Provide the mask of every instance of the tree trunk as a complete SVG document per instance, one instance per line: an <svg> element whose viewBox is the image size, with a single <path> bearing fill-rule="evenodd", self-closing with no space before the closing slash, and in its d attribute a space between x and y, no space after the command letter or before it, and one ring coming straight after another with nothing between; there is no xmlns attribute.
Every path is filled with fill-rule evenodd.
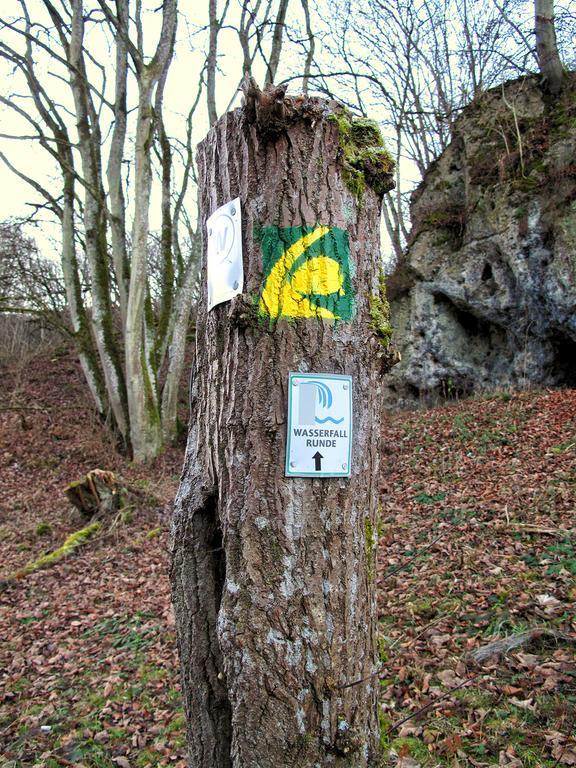
<svg viewBox="0 0 576 768"><path fill-rule="evenodd" d="M364 119L353 122L336 103L314 99L278 100L270 113L266 91L243 109L223 116L198 149L203 226L215 209L239 195L243 222L244 294L207 312L205 257L192 388L192 417L182 483L177 497L172 540L172 578L190 749L190 765L196 768L303 768L315 766L365 766L376 764L379 740L375 592L381 394L382 327L377 310L386 306L381 294L379 237L381 194L391 187L390 165L374 125ZM287 478L284 473L289 371L349 374L353 382L353 443L350 478ZM290 261L289 247L301 236L311 252ZM274 263L285 272L274 300ZM328 282L329 260L337 263L336 287Z"/></svg>
<svg viewBox="0 0 576 768"><path fill-rule="evenodd" d="M560 91L562 86L563 72L562 63L560 59L555 35L553 0L535 0L535 23L536 49L539 67L547 90L553 95L557 95Z"/></svg>
<svg viewBox="0 0 576 768"><path fill-rule="evenodd" d="M126 375L133 455L136 461L146 461L155 457L161 452L162 438L157 387L157 371L151 368L148 352L148 332L145 308L147 289L147 279L146 275L149 225L149 213L152 176L150 150L153 129L152 94L156 81L145 69L140 75L139 84L140 94L138 108L136 136L134 196L138 202L133 221L130 283L125 330L125 347Z"/></svg>
<svg viewBox="0 0 576 768"><path fill-rule="evenodd" d="M172 326L170 332L170 342L168 350L168 358L166 378L162 394L161 415L164 440L168 444L175 440L177 432L178 398L184 367L187 337L192 307L192 298L198 270L196 260L192 260L185 273L183 282L178 291L172 315Z"/></svg>
<svg viewBox="0 0 576 768"><path fill-rule="evenodd" d="M110 205L110 214L109 218L112 250L112 258L117 285L121 319L123 329L126 321L130 274L130 269L126 246L126 203L123 190L122 166L124 159L128 117L127 97L128 83L128 48L127 41L129 22L129 0L119 0L116 4L119 30L115 38L116 55L115 66L115 89L114 122L107 169Z"/></svg>
<svg viewBox="0 0 576 768"><path fill-rule="evenodd" d="M134 196L136 202L132 230L132 243L131 266L125 333L125 354L131 441L134 459L139 462L155 458L160 453L162 446L162 430L157 376L158 372L154 365L152 335L145 311L148 288L147 279L147 264L150 198L152 187L151 149L154 131L154 114L152 103L155 87L162 88L173 54L177 20L177 0L165 0L162 6L162 27L154 56L148 64L141 66L138 72L139 98L136 125ZM161 96L157 106L162 107Z"/></svg>
<svg viewBox="0 0 576 768"><path fill-rule="evenodd" d="M115 424L126 445L130 443L124 373L121 366L118 347L114 333L108 264L107 232L106 227L107 211L102 181L100 129L92 102L90 88L84 65L84 9L82 0L74 0L68 58L70 84L77 118L78 144L85 184L83 218L86 259L91 280L91 295L92 305L91 318L95 342L99 355L109 403Z"/></svg>
<svg viewBox="0 0 576 768"><path fill-rule="evenodd" d="M68 311L74 333L74 338L82 370L100 416L105 416L107 411L107 395L104 381L96 359L97 355L93 345L89 323L82 300L82 287L80 281L75 245L74 210L74 183L72 154L67 148L60 151L69 162L67 166L61 163L63 179L63 191L61 229L62 234L61 263L68 305Z"/></svg>
<svg viewBox="0 0 576 768"><path fill-rule="evenodd" d="M267 69L265 83L266 85L271 84L275 80L280 60L282 47L285 36L285 23L289 0L279 0L278 9L274 26L270 56L267 65Z"/></svg>
<svg viewBox="0 0 576 768"><path fill-rule="evenodd" d="M206 86L208 114L210 127L217 121L216 94L216 83L218 34L220 30L220 25L217 14L217 0L209 0L209 48L206 62L207 78Z"/></svg>

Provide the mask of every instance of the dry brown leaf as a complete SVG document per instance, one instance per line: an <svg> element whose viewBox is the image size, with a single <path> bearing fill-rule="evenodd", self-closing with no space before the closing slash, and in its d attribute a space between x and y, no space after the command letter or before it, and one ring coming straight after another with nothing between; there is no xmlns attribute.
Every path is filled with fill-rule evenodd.
<svg viewBox="0 0 576 768"><path fill-rule="evenodd" d="M416 760L409 756L404 757L400 757L396 764L397 768L421 768L420 764Z"/></svg>
<svg viewBox="0 0 576 768"><path fill-rule="evenodd" d="M112 762L116 763L119 767L120 768L131 768L130 762L129 761L126 757L121 756L112 758Z"/></svg>
<svg viewBox="0 0 576 768"><path fill-rule="evenodd" d="M559 675L548 675L541 686L541 690L547 692L555 690L557 688L558 684L563 678Z"/></svg>
<svg viewBox="0 0 576 768"><path fill-rule="evenodd" d="M509 695L514 695L518 693L521 693L523 689L515 686L509 685L505 685L501 687L501 690L504 694Z"/></svg>
<svg viewBox="0 0 576 768"><path fill-rule="evenodd" d="M523 768L524 765L521 759L515 756L510 756L506 751L501 751L499 755L499 759L498 766L506 766L506 768Z"/></svg>
<svg viewBox="0 0 576 768"><path fill-rule="evenodd" d="M528 669L532 669L538 665L541 661L540 657L536 655L519 652L515 654L515 655L519 662L522 666Z"/></svg>
<svg viewBox="0 0 576 768"><path fill-rule="evenodd" d="M566 744L557 743L552 750L552 757L557 760L559 764L568 765L576 765L576 750Z"/></svg>
<svg viewBox="0 0 576 768"><path fill-rule="evenodd" d="M430 686L430 682L432 678L432 674L430 673L426 673L423 678L422 684L421 687L421 692L426 694L429 690Z"/></svg>
<svg viewBox="0 0 576 768"><path fill-rule="evenodd" d="M440 681L443 685L449 688L453 688L457 686L462 684L463 680L455 674L454 670L447 669L436 673L436 676Z"/></svg>
<svg viewBox="0 0 576 768"><path fill-rule="evenodd" d="M422 727L415 725L409 722L404 724L400 727L398 731L398 735L400 738L404 738L412 736L420 736L422 732Z"/></svg>
<svg viewBox="0 0 576 768"><path fill-rule="evenodd" d="M523 700L518 699L514 697L510 697L510 703L519 708L530 711L536 711L536 707L533 702L533 698L530 698Z"/></svg>

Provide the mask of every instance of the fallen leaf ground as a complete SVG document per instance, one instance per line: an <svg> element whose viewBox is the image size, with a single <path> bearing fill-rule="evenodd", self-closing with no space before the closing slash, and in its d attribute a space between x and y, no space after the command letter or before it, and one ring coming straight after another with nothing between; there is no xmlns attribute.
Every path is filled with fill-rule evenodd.
<svg viewBox="0 0 576 768"><path fill-rule="evenodd" d="M382 742L402 765L508 765L513 767L576 765L576 539L575 520L576 476L576 390L535 393L502 394L415 413L391 415L384 428L384 463L379 588L382 670ZM478 665L470 658L471 652L495 639L515 635L538 627L550 630L538 640Z"/></svg>
<svg viewBox="0 0 576 768"><path fill-rule="evenodd" d="M59 547L69 533L86 525L71 509L61 489L95 467L113 470L142 492L142 502L115 519L111 527L77 550L71 557L10 584L0 596L0 668L4 671L0 710L0 764L14 768L73 765L100 768L184 765L184 724L178 679L176 647L167 573L167 526L184 450L172 450L148 468L134 467L121 458L94 418L75 359L63 351L50 358L42 357L0 371L0 579L8 577L46 551Z"/></svg>
<svg viewBox="0 0 576 768"><path fill-rule="evenodd" d="M576 390L494 395L418 412L389 414L384 422L379 574L382 740L389 765L508 766L512 768L576 765L576 676L576 537L574 519L576 480ZM173 449L149 468L134 467L121 458L94 418L75 359L62 350L0 367L0 578L6 578L38 556L59 546L69 533L84 525L67 504L61 488L94 467L113 470L143 492L142 501L66 559L4 586L0 619L0 668L4 670L0 709L0 764L12 768L184 766L184 732L167 571L167 527L184 449ZM471 660L471 652L495 639L511 636L540 627L550 632L480 664Z"/></svg>

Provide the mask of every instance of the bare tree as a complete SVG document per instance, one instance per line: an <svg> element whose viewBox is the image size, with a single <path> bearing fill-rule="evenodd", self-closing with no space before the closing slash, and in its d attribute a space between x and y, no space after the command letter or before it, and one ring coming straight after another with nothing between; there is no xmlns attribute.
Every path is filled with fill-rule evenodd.
<svg viewBox="0 0 576 768"><path fill-rule="evenodd" d="M39 252L35 241L24 232L22 224L14 221L0 222L0 313L14 313L38 315L60 330L69 331L63 320L66 307L66 295L63 277L59 264L43 257Z"/></svg>
<svg viewBox="0 0 576 768"><path fill-rule="evenodd" d="M358 111L365 114L368 104L372 112L379 110L386 134L397 157L397 187L384 201L384 219L396 258L400 258L405 249L407 232L407 199L410 188L421 179L432 161L439 155L451 140L453 123L462 110L477 94L506 80L534 72L538 66L534 41L534 28L528 5L514 0L486 0L479 2L444 0L362 0L352 3L347 0L339 0L336 16L338 34L324 38L333 56L333 66L312 74L315 81L327 94L337 88ZM551 2L542 14L542 29L548 34L546 49L554 51ZM562 42L570 47L568 31L573 15L573 1L562 8ZM550 75L551 81L557 82L558 74ZM547 54L550 67L554 58ZM557 74L559 64L553 64Z"/></svg>
<svg viewBox="0 0 576 768"><path fill-rule="evenodd" d="M73 331L83 369L99 411L109 420L137 461L157 456L164 441L174 437L176 398L163 398L163 389L173 392L182 372L184 348L172 341L185 335L192 299L190 282L194 269L192 254L174 259L183 199L173 213L172 154L163 119L163 95L174 47L177 15L177 0L163 2L160 36L150 58L145 53L141 3L131 9L130 0L118 0L114 7L103 0L88 3L81 0L43 0L44 18L36 12L32 18L27 0L19 0L21 14L1 19L4 32L0 55L14 67L28 93L12 92L1 101L31 127L31 135L55 162L60 172L61 191L46 188L33 176L19 170L7 155L1 158L43 197L46 205L59 218L62 230L62 265ZM148 268L150 198L157 155L162 199L162 292L154 313L150 296ZM114 78L89 45L96 36L101 44L109 39L114 61ZM135 167L131 191L134 212L129 238L125 193L127 160ZM131 129L135 137L134 151L128 155L129 108L127 95L130 79L138 92ZM89 278L89 293L82 292L78 251L86 262ZM186 184L192 164L189 150L181 173ZM106 171L102 153L110 133Z"/></svg>
<svg viewBox="0 0 576 768"><path fill-rule="evenodd" d="M217 101L217 72L219 53L219 36L224 26L236 32L241 52L242 64L242 71L238 73L238 89L245 74L254 75L261 69L264 73L265 84L269 85L274 82L278 73L286 40L290 37L290 26L288 18L289 0L238 0L236 8L229 0L225 1L219 12L217 0L209 0L209 40L207 60L207 102L210 126L214 124L218 116ZM312 43L313 37L308 15L308 26ZM237 91L228 105L228 110L236 96Z"/></svg>
<svg viewBox="0 0 576 768"><path fill-rule="evenodd" d="M220 33L236 29L246 73L258 66L271 80L278 73L288 26L288 0L243 0L239 2L211 0L208 7L207 54L186 126L186 137L181 143L170 137L166 126L164 102L175 43L178 0L166 0L157 11L162 17L156 44L149 50L144 5L138 0L41 0L40 11L27 0L13 0L19 12L0 16L3 33L0 55L14 71L13 91L0 96L0 102L27 126L14 135L3 134L2 139L36 141L59 170L60 188L46 184L42 177L18 165L13 153L0 154L6 165L27 182L43 200L41 207L57 215L62 231L61 260L72 327L82 366L97 407L138 461L154 457L175 433L179 383L183 366L187 329L198 271L195 259L200 245L194 214L186 211L186 198L195 182L193 159L193 118L206 105L210 124L217 120L219 99ZM161 223L157 264L160 268L151 276L150 204L154 184L159 189ZM87 265L88 292L81 287L80 264ZM161 275L155 296L150 283Z"/></svg>

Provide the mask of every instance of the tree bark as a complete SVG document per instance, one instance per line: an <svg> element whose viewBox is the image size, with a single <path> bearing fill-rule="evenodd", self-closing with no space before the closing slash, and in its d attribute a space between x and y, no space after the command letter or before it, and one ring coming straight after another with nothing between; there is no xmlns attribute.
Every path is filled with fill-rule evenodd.
<svg viewBox="0 0 576 768"><path fill-rule="evenodd" d="M381 195L367 186L360 198L349 190L336 104L313 99L287 100L271 123L264 120L265 92L259 105L260 125L248 121L253 109L236 110L220 119L198 149L202 222L221 205L239 196L242 208L245 293L207 312L205 255L191 396L192 417L182 482L176 501L172 538L172 579L190 750L190 765L196 768L303 768L315 766L375 766L379 743L375 589L381 396L381 341L375 332L373 302L380 300L380 259L379 240ZM351 320L331 320L320 309L314 317L286 319L262 316L263 260L262 227L277 227L280 239L293 227L316 229L322 225L344 231L349 241L355 311ZM288 372L327 372L352 375L354 432L350 478L288 478L284 476Z"/></svg>

